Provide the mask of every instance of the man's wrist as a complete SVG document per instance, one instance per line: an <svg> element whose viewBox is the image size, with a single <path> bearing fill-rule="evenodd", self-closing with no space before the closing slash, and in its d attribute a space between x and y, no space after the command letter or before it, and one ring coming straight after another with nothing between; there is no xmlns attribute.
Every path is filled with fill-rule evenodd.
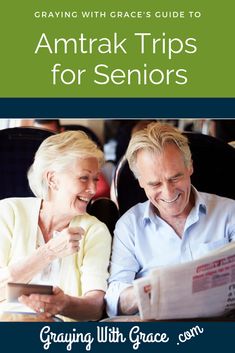
<svg viewBox="0 0 235 353"><path fill-rule="evenodd" d="M138 307L134 290L133 286L129 286L131 287L128 287L122 291L119 298L118 309L118 313L122 315L133 315L137 313L138 311Z"/></svg>

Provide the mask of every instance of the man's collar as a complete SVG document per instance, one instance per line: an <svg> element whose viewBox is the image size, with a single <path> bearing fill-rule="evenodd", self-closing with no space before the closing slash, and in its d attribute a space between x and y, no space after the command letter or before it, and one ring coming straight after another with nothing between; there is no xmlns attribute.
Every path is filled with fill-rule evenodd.
<svg viewBox="0 0 235 353"><path fill-rule="evenodd" d="M153 210L153 207L150 201L149 200L145 203L145 207L143 217L143 224L144 226L151 222L152 222L155 217L155 214Z"/></svg>
<svg viewBox="0 0 235 353"><path fill-rule="evenodd" d="M192 187L192 191L194 194L194 198L195 202L194 207L197 213L199 214L201 212L206 214L207 210L206 204L204 198L202 197L202 193L201 195L193 185Z"/></svg>

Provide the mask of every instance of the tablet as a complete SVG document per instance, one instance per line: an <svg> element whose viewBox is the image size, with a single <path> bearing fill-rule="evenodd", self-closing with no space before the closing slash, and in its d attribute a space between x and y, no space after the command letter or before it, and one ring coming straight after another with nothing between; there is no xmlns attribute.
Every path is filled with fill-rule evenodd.
<svg viewBox="0 0 235 353"><path fill-rule="evenodd" d="M53 286L49 285L28 284L24 283L12 283L12 282L7 284L7 301L10 302L18 302L18 298L22 295L39 294L44 294L49 295L53 294Z"/></svg>

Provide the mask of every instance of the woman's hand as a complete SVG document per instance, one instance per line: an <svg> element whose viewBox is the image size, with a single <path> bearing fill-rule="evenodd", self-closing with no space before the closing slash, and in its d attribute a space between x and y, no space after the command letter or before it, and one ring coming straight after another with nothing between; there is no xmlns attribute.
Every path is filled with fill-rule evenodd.
<svg viewBox="0 0 235 353"><path fill-rule="evenodd" d="M51 259L52 260L56 258L61 258L70 255L75 254L73 253L78 252L80 247L79 244L80 241L85 232L83 228L79 227L70 227L66 228L61 232L54 238L49 241L46 245L49 255Z"/></svg>
<svg viewBox="0 0 235 353"><path fill-rule="evenodd" d="M53 295L32 294L28 296L24 295L18 298L19 302L29 307L39 314L42 319L50 318L51 317L62 313L67 304L69 300L69 298L61 289L57 287L53 287Z"/></svg>
<svg viewBox="0 0 235 353"><path fill-rule="evenodd" d="M19 302L29 307L38 313L39 317L43 320L47 319L51 319L51 317L56 315L60 315L71 318L77 321L96 321L101 319L104 307L104 292L100 290L96 290L90 291L80 297L75 297L65 294L61 289L57 287L53 287L53 295L46 295L32 294L28 296L23 295L18 298Z"/></svg>

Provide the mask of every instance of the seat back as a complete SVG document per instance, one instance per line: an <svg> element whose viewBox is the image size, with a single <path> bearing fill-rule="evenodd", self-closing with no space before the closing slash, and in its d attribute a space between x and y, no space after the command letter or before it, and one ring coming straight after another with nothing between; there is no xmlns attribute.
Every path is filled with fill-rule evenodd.
<svg viewBox="0 0 235 353"><path fill-rule="evenodd" d="M98 199L92 201L88 206L87 208L87 212L91 215L95 216L97 218L102 222L105 223L109 230L112 236L117 221L119 218L119 212L116 205L115 204L111 199L107 198L96 198Z"/></svg>
<svg viewBox="0 0 235 353"><path fill-rule="evenodd" d="M184 133L188 138L193 160L194 172L191 178L193 185L200 191L211 193L230 198L235 200L235 174L232 167L235 165L235 149L223 141L210 136L199 133L188 132ZM139 202L144 202L147 198L143 189L139 185L132 172L130 171L129 166L125 157L123 157L116 168L113 183L113 188L112 198L118 207L121 216L131 207Z"/></svg>
<svg viewBox="0 0 235 353"><path fill-rule="evenodd" d="M99 138L93 130L86 126L77 124L66 124L68 125L63 125L62 128L63 129L66 131L71 130L75 130L75 131L79 130L85 132L90 139L94 142L95 142L98 147L102 150L103 148L103 146Z"/></svg>
<svg viewBox="0 0 235 353"><path fill-rule="evenodd" d="M139 182L134 176L130 169L127 161L125 156L123 156L117 165L114 175L113 181L111 187L111 198L115 203L118 208L120 215L124 214L126 211L137 203L146 201L147 199L146 195L143 189L139 186Z"/></svg>
<svg viewBox="0 0 235 353"><path fill-rule="evenodd" d="M193 160L194 172L191 178L193 185L200 191L211 193L233 199L235 199L235 175L233 166L235 165L235 150L230 145L223 141L214 137L197 133L184 133L188 137Z"/></svg>
<svg viewBox="0 0 235 353"><path fill-rule="evenodd" d="M0 199L11 197L22 197L33 196L33 195L28 185L27 172L34 159L34 156L39 146L44 139L54 134L47 130L43 130L38 128L24 127L17 127L15 128L8 128L0 131Z"/></svg>

